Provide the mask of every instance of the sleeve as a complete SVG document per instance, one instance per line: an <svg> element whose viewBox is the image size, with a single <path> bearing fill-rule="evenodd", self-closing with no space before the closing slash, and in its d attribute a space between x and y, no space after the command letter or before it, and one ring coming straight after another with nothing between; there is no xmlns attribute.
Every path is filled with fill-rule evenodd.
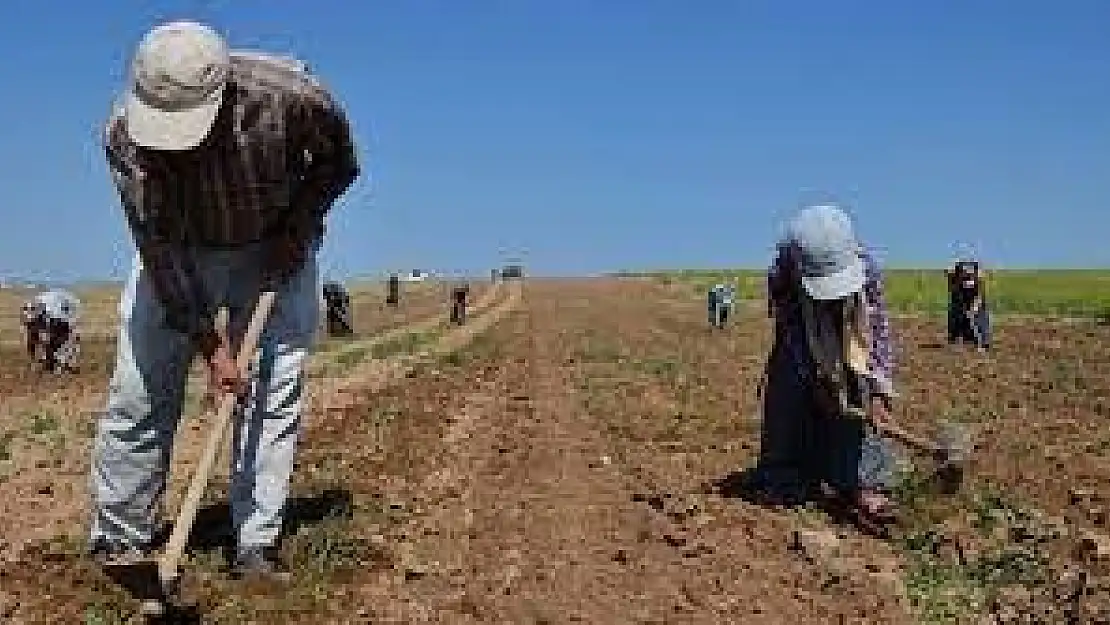
<svg viewBox="0 0 1110 625"><path fill-rule="evenodd" d="M866 276L864 295L871 335L871 341L869 353L869 369L871 373L871 393L892 399L896 394L893 381L895 362L889 315L885 294L884 276L876 260L869 254L864 254Z"/></svg>
<svg viewBox="0 0 1110 625"><path fill-rule="evenodd" d="M307 248L323 234L326 216L335 202L357 178L360 172L350 126L343 111L326 92L317 88L309 95L300 94L292 98L293 103L288 111L290 135L288 161L292 167L291 195L289 210L267 235L274 253L270 254L263 270L265 283L280 281L300 269L308 257Z"/></svg>
<svg viewBox="0 0 1110 625"><path fill-rule="evenodd" d="M214 308L207 299L197 274L194 261L184 245L184 231L179 217L157 207L163 195L139 165L132 148L118 137L120 130L117 123L110 123L106 134L105 151L111 176L120 198L129 228L143 264L144 270L149 272L154 291L164 309L168 326L194 337L214 329Z"/></svg>
<svg viewBox="0 0 1110 625"><path fill-rule="evenodd" d="M318 226L334 203L356 180L360 171L350 125L343 110L327 92L317 88L311 96L297 97L290 113L292 133L290 144L292 162L300 164L300 174L295 182L292 207L294 226Z"/></svg>

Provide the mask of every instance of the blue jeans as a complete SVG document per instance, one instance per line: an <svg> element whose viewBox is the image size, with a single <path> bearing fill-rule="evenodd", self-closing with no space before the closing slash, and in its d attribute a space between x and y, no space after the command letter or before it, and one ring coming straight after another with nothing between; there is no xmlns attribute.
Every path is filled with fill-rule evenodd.
<svg viewBox="0 0 1110 625"><path fill-rule="evenodd" d="M186 336L168 327L148 276L137 257L120 303L121 322L115 368L108 392L107 411L100 417L92 461L92 539L137 549L148 548L154 533L155 514L165 489L173 444L181 415L188 372L195 351ZM304 381L303 367L318 322L316 261L312 259L277 291L275 303L259 344L259 356L253 366L250 393L234 417L230 495L232 522L240 547L268 546L276 541L281 525L299 434ZM260 250L254 248L197 252L197 266L204 287L214 302L228 306L233 337L242 333L253 312L254 301L260 290Z"/></svg>
<svg viewBox="0 0 1110 625"><path fill-rule="evenodd" d="M891 443L879 436L872 426L858 419L826 414L817 406L810 388L802 383L784 349L776 343L767 367L763 401L763 426L761 436L760 473L766 486L791 490L824 482L844 493L863 489L885 490L893 487L896 475L896 458Z"/></svg>

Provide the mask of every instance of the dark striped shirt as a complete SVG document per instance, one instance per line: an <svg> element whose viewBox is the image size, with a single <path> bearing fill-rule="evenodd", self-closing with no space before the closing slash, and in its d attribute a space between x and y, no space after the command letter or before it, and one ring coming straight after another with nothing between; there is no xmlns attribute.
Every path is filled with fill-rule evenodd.
<svg viewBox="0 0 1110 625"><path fill-rule="evenodd" d="M121 110L117 110L106 125L105 148L112 175L145 269L149 272L172 325L183 332L195 333L209 328L214 310L197 280L192 251L207 248L233 248L286 236L305 248L322 237L325 213L358 176L359 168L348 122L334 99L312 76L287 61L237 53L232 58L232 69L224 105L208 138L192 151L166 152L143 149L130 139Z"/></svg>

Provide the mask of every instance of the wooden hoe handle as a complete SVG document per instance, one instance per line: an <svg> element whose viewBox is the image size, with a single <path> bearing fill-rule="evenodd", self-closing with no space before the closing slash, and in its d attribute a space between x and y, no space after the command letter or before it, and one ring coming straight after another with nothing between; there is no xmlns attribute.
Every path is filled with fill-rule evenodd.
<svg viewBox="0 0 1110 625"><path fill-rule="evenodd" d="M936 455L945 450L933 442L916 435L891 422L876 422L869 419L866 412L861 409L853 408L848 411L854 417L869 420L880 433L893 438L908 446L916 449L921 452Z"/></svg>
<svg viewBox="0 0 1110 625"><path fill-rule="evenodd" d="M158 575L164 587L176 581L179 573L178 564L184 552L185 546L198 512L200 503L238 400L234 393L227 393L221 398L210 434L167 543L166 548L158 563ZM243 372L248 371L266 322L274 304L276 294L272 291L265 291L260 296L242 341L237 358L237 368Z"/></svg>

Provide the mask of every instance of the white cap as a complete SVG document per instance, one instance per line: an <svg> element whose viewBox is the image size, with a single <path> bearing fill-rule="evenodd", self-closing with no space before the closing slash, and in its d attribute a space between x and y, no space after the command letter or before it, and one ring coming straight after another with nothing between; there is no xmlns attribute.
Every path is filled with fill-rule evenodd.
<svg viewBox="0 0 1110 625"><path fill-rule="evenodd" d="M820 205L804 208L788 223L787 240L799 253L799 264L802 285L811 297L817 300L834 300L862 291L866 278L864 263L859 253L860 245L857 240L851 220L843 210L833 205Z"/></svg>
<svg viewBox="0 0 1110 625"><path fill-rule="evenodd" d="M138 45L131 66L131 87L124 100L124 114L128 134L138 145L157 150L182 151L194 148L202 142L210 131L218 114L230 72L230 53L225 40L208 26L189 21L177 21L164 24L149 32Z"/></svg>

